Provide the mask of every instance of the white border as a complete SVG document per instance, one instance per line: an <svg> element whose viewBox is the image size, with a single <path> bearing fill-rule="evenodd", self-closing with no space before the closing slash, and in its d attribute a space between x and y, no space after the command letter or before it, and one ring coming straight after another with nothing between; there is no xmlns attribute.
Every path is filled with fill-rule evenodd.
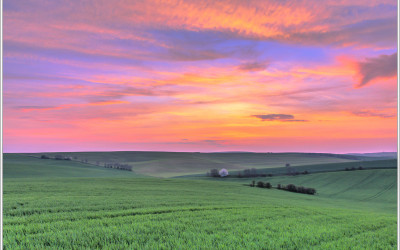
<svg viewBox="0 0 400 250"><path fill-rule="evenodd" d="M1 249L3 249L3 54L3 2L4 1L0 0L0 53L0 89L1 93L0 98L0 117L1 121L0 128L0 154L1 152L0 161L0 192L1 196L0 201L0 213L1 211L0 220L1 228L0 233L0 237Z"/></svg>
<svg viewBox="0 0 400 250"><path fill-rule="evenodd" d="M2 250L3 248L3 54L3 2L4 1L0 0L0 63L0 122L0 161L0 221L0 244ZM398 0L397 3L397 166L398 164L397 173L397 245L400 250L400 222L399 224L400 216L400 212L399 208L400 204L400 187L399 183L400 177L400 170L399 160L400 156L399 147L400 143L399 136L399 115L400 105L399 101L400 93L399 85L400 71L400 59L398 50L400 46L400 34L399 30L400 24L400 0Z"/></svg>
<svg viewBox="0 0 400 250"><path fill-rule="evenodd" d="M400 24L400 5L399 7L400 0L398 0L397 3L397 56L397 167L397 214L397 248L400 249L400 235L399 233L400 229L400 225L399 221L400 217L399 207L400 205L399 201L400 188L399 182L400 178L399 163L399 155L400 157L399 146L400 142L399 137L399 111L400 107L399 102L400 93L399 88L400 64L399 56L400 34L399 30Z"/></svg>

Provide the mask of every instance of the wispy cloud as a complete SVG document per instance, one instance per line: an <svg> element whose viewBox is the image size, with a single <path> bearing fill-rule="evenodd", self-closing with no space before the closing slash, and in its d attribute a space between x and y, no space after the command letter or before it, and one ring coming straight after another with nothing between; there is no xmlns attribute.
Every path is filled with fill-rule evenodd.
<svg viewBox="0 0 400 250"><path fill-rule="evenodd" d="M253 115L253 117L255 117L259 118L263 121L275 121L292 122L305 122L308 120L304 120L294 119L294 117L293 115L285 114L268 114L266 115Z"/></svg>
<svg viewBox="0 0 400 250"><path fill-rule="evenodd" d="M246 63L239 65L238 69L242 71L259 71L264 70L268 67L268 63L264 62L248 62L250 63Z"/></svg>
<svg viewBox="0 0 400 250"><path fill-rule="evenodd" d="M353 111L352 113L355 115L363 117L375 117L388 118L392 118L397 116L394 114L389 113L385 113L373 110L360 110L358 111Z"/></svg>

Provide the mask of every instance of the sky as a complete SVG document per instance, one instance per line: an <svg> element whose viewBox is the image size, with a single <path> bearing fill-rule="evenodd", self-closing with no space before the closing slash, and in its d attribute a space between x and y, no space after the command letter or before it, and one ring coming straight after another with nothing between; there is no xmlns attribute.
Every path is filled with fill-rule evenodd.
<svg viewBox="0 0 400 250"><path fill-rule="evenodd" d="M3 152L110 151L191 151L210 152L233 151L276 152L320 152L343 153L397 151L397 0L298 0L243 1L239 0L160 0L133 1L125 0L58 0L3 0Z"/></svg>

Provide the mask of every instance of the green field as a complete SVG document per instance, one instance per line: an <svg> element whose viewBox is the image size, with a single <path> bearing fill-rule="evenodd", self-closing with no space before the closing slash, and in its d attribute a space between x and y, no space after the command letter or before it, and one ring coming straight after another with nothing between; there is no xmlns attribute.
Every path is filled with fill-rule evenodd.
<svg viewBox="0 0 400 250"><path fill-rule="evenodd" d="M131 165L137 174L148 175L158 177L170 177L189 174L204 174L211 169L215 168L219 169L224 168L231 170L241 170L247 168L255 168L259 169L266 168L273 168L284 167L287 162L293 166L331 163L352 162L362 160L384 159L384 157L371 157L347 155L308 153L192 153L170 152L158 152L123 151L119 152L78 152L44 153L51 157L58 155L70 156L76 161L86 161L92 164L98 164L102 166L106 163L121 163ZM23 154L39 157L43 154Z"/></svg>
<svg viewBox="0 0 400 250"><path fill-rule="evenodd" d="M350 170L353 168L358 169L360 166L364 169L397 169L397 159L390 159L388 160L381 160L359 161L355 161L338 163L334 163L316 164L308 165L292 166L291 169L292 173L295 172L301 175L305 170L309 173L332 172ZM276 168L261 168L257 169L257 174L265 174L280 175L284 175L288 174L288 170L283 166ZM181 178L196 177L205 177L205 173L200 173L202 174L198 174L175 176ZM230 177L228 178L236 178L239 172L243 172L243 170L236 170L232 171L229 171Z"/></svg>
<svg viewBox="0 0 400 250"><path fill-rule="evenodd" d="M331 172L293 176L279 176L253 179L271 182L273 186L290 183L317 188L317 195L306 195L274 189L264 189L247 186L253 178L170 178L141 177L132 172L102 168L72 161L40 160L24 155L6 155L4 159L4 214L3 231L4 249L194 249L397 249L397 224L396 209L397 169L373 169L367 170ZM31 177L31 173L40 173ZM58 175L59 168L63 175Z"/></svg>
<svg viewBox="0 0 400 250"><path fill-rule="evenodd" d="M139 175L131 171L124 171L113 169L108 169L74 161L56 160L50 159L44 160L31 157L26 154L3 154L4 164L3 174L4 178L14 178L37 177L102 177L125 176L135 176Z"/></svg>

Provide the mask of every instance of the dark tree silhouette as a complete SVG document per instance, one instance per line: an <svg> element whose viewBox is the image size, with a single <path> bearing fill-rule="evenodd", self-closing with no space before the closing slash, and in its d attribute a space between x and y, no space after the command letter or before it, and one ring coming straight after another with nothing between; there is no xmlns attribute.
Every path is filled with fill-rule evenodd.
<svg viewBox="0 0 400 250"><path fill-rule="evenodd" d="M219 177L219 173L217 169L211 169L210 172L210 176L213 177Z"/></svg>
<svg viewBox="0 0 400 250"><path fill-rule="evenodd" d="M257 187L263 188L264 187L264 183L262 181L258 181L257 183Z"/></svg>

